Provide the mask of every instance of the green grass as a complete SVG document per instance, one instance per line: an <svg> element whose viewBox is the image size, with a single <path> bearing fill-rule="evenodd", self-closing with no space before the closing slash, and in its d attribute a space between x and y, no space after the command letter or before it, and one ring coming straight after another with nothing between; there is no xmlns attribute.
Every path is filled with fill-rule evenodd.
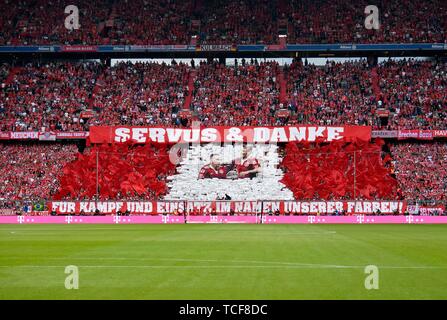
<svg viewBox="0 0 447 320"><path fill-rule="evenodd" d="M0 299L447 299L447 225L0 225ZM367 264L379 267L379 290L366 290L364 286L365 277L364 268ZM79 290L67 290L64 286L66 265L79 266Z"/></svg>

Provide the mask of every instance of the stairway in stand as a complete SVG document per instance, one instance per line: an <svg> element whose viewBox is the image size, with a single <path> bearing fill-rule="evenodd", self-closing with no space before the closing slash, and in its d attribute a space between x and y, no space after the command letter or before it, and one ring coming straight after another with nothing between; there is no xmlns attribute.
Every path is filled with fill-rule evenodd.
<svg viewBox="0 0 447 320"><path fill-rule="evenodd" d="M376 101L380 100L381 96L381 92L379 84L379 77L377 71L377 67L373 67L371 71L371 82L374 95L376 97Z"/></svg>
<svg viewBox="0 0 447 320"><path fill-rule="evenodd" d="M5 80L5 85L9 85L11 84L13 80L15 75L20 72L21 68L19 67L15 67L11 68L7 77Z"/></svg>
<svg viewBox="0 0 447 320"><path fill-rule="evenodd" d="M100 22L97 26L97 34L101 35L104 37L106 36L107 32L107 30L113 28L115 20L118 16L116 5L116 3L114 3L109 16L107 20ZM105 34L102 33L105 32Z"/></svg>
<svg viewBox="0 0 447 320"><path fill-rule="evenodd" d="M280 90L279 99L280 103L284 104L284 105L286 104L287 96L287 81L286 81L283 69L281 67L278 75L278 79L280 86Z"/></svg>
<svg viewBox="0 0 447 320"><path fill-rule="evenodd" d="M192 97L194 86L194 81L196 74L195 70L193 70L189 72L188 77L188 94L185 99L183 107L183 110L190 110L190 106L192 101Z"/></svg>
<svg viewBox="0 0 447 320"><path fill-rule="evenodd" d="M96 79L95 84L92 90L92 91L89 102L88 103L90 109L94 108L95 96L103 85L102 77L101 76L97 78Z"/></svg>
<svg viewBox="0 0 447 320"><path fill-rule="evenodd" d="M286 13L290 10L290 6L289 5L288 0L278 0L278 6L277 4L278 11L282 13Z"/></svg>

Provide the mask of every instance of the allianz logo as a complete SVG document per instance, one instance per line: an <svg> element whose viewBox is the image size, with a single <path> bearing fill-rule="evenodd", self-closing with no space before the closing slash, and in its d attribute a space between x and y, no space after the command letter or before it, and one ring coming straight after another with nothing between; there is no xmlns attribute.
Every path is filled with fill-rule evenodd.
<svg viewBox="0 0 447 320"><path fill-rule="evenodd" d="M52 47L38 47L38 51L42 51L40 52L44 51L45 52L54 51L54 47L50 46Z"/></svg>
<svg viewBox="0 0 447 320"><path fill-rule="evenodd" d="M447 50L447 43L445 44L434 44L432 45L432 49L442 49Z"/></svg>

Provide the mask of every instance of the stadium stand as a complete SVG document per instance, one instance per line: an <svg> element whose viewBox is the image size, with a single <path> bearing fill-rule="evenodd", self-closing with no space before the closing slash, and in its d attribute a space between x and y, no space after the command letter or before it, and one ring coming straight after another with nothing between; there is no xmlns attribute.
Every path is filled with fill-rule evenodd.
<svg viewBox="0 0 447 320"><path fill-rule="evenodd" d="M364 11L365 7L372 4L367 1L360 1L338 0L332 1L316 0L294 0L286 1L288 5L279 13L280 17L288 20L288 43L385 43L446 42L446 33L447 10L445 1L393 1L381 0L373 2L381 12L380 23L384 26L378 30L369 30L364 27L364 16L357 14Z"/></svg>
<svg viewBox="0 0 447 320"><path fill-rule="evenodd" d="M200 11L196 13L200 18L201 24L203 26L200 30L199 37L201 43L206 44L273 44L278 42L278 28L276 24L276 12L275 2L264 0L229 1L224 4L220 1L212 0L214 1L203 1L207 4L202 6Z"/></svg>
<svg viewBox="0 0 447 320"><path fill-rule="evenodd" d="M366 1L335 0L331 1L318 0L268 1L242 0L219 1L137 0L131 1L123 0L77 1L82 29L69 31L64 28L65 15L64 10L66 3L60 0L22 0L18 1L2 0L0 6L2 13L0 20L0 44L6 45L55 44L81 44L88 45L113 44L154 45L165 44L189 44L193 35L197 35L201 44L277 44L279 32L284 28L288 43L412 43L419 42L446 43L447 4L442 0L427 0L421 1L381 0L374 2L382 13L381 22L385 27L378 30L365 30L364 25L364 7L370 4Z"/></svg>
<svg viewBox="0 0 447 320"><path fill-rule="evenodd" d="M90 96L100 67L97 63L51 63L41 64L27 64L23 67L11 68L9 72L13 72L13 77L2 85L0 96L0 107L2 111L0 115L0 130L5 131L24 131L33 130L40 131L43 127L48 130L69 131L83 131L87 129L84 119L80 117L81 112L87 110Z"/></svg>
<svg viewBox="0 0 447 320"><path fill-rule="evenodd" d="M233 67L224 66L217 63L210 64L201 64L197 72L197 77L195 81L192 105L192 109L196 113L199 120L205 125L227 125L231 124L250 125L272 124L278 122L275 118L275 112L279 105L279 85L277 79L279 68L278 63L265 63L240 65Z"/></svg>
<svg viewBox="0 0 447 320"><path fill-rule="evenodd" d="M337 125L344 124L369 125L379 129L444 129L447 125L447 66L446 62L408 60L383 62L376 68L370 67L365 61L337 63L331 62L322 67L296 61L282 69L277 63L252 60L243 65L226 66L216 63L201 63L193 73L194 83L190 106L195 119L206 125L273 125L317 123L324 125ZM189 75L192 68L186 64L120 63L110 68L94 62L76 63L52 62L39 64L27 64L22 67L2 66L1 71L3 78L0 94L0 130L5 131L52 130L61 131L86 131L90 125L111 125L115 124L142 125L154 124L180 126L188 125L190 121L178 113L183 109L188 92ZM287 88L285 103L280 103L281 82L280 77L283 71ZM377 112L378 108L389 112L388 121L383 122ZM377 70L378 89L374 87L372 71ZM283 109L290 111L290 116L278 116L277 112ZM89 110L94 112L88 119L82 115Z"/></svg>
<svg viewBox="0 0 447 320"><path fill-rule="evenodd" d="M183 108L184 101L188 93L188 76L189 68L184 64L175 64L171 65L152 63L121 63L113 67L105 69L102 74L98 76L98 90L94 93L92 106L98 115L97 120L93 120L96 124L107 125L117 124L142 125L162 124L167 125L181 125L182 121L176 114Z"/></svg>
<svg viewBox="0 0 447 320"><path fill-rule="evenodd" d="M318 123L324 125L354 124L361 125L376 125L374 113L376 105L371 86L370 68L364 60L360 62L332 63L326 64L323 68L312 65L304 65L300 62L294 62L288 70L288 93L289 109L295 114L298 123Z"/></svg>
<svg viewBox="0 0 447 320"><path fill-rule="evenodd" d="M403 194L406 199L417 200L447 200L447 144L435 142L421 144L415 143L402 143L390 145L394 160L395 172Z"/></svg>
<svg viewBox="0 0 447 320"><path fill-rule="evenodd" d="M79 9L79 19L82 27L77 30L66 30L64 23L66 16L64 9L68 5L65 1L59 0L23 0L19 1L3 0L0 3L0 9L2 13L0 37L0 44L5 45L60 44L100 44L108 40L100 34L104 24L109 15L109 9L112 1L108 0L91 1L83 0L77 1L76 4Z"/></svg>
<svg viewBox="0 0 447 320"><path fill-rule="evenodd" d="M68 163L76 158L76 154L78 150L76 144L64 143L20 143L8 144L0 143L0 165L2 169L0 172L0 198L2 201L25 200L35 200L47 199L58 191L59 185L59 178L62 173L62 168Z"/></svg>
<svg viewBox="0 0 447 320"><path fill-rule="evenodd" d="M111 14L108 21L102 32L104 36L103 43L120 44L143 45L151 44L156 45L181 44L186 44L190 42L191 32L189 28L191 8L195 1L183 1L151 0L149 1L114 1Z"/></svg>
<svg viewBox="0 0 447 320"><path fill-rule="evenodd" d="M380 65L377 70L379 79L380 95L378 106L390 111L394 115L387 127L391 129L395 129L399 127L411 127L425 129L445 129L447 126L447 111L446 107L447 99L447 63L442 63L438 64L431 61L396 61L390 60Z"/></svg>

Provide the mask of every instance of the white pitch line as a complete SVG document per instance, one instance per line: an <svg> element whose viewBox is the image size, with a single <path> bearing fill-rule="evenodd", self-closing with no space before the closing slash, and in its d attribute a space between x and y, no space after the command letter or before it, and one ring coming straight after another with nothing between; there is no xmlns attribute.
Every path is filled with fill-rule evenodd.
<svg viewBox="0 0 447 320"><path fill-rule="evenodd" d="M182 262L192 262L201 263L205 262L232 263L244 263L261 264L265 264L285 266L327 266L329 264L315 264L295 262L268 261L252 260L232 260L210 259L201 259L179 258L144 258L122 257L59 257L17 257L0 257L0 259L23 259L34 260L38 259L55 260L93 260L126 261L130 260L135 261L159 261ZM336 266L338 265L332 265L332 264L328 266Z"/></svg>
<svg viewBox="0 0 447 320"><path fill-rule="evenodd" d="M259 268L270 269L274 268L297 269L364 269L365 266L346 266L340 265L304 266L293 266L253 265L231 265L193 266L151 265L79 265L78 268L136 268L159 269L199 269L197 268L206 269L246 269ZM378 266L379 269L447 269L447 266ZM67 267L64 265L22 265L18 266L0 266L0 268L62 268Z"/></svg>
<svg viewBox="0 0 447 320"><path fill-rule="evenodd" d="M346 268L350 269L365 268L365 266L353 265L318 264L287 262L240 260L217 260L209 259L207 260L171 258L131 258L119 257L115 258L111 257L77 257L61 258L53 257L51 258L44 258L48 260L71 260L71 263L76 260L107 260L111 261L116 260L151 261L161 261L184 262L208 262L231 263L246 263L261 264L259 265L214 265L206 266L202 265L194 266L179 266L165 265L161 266L157 265L123 266L105 266L100 265L96 266L82 266L85 267L120 267L124 268L129 267L144 268L142 267L153 268L183 268L244 268L248 268L252 267L257 268L315 268L315 269L322 268L332 268L341 269ZM378 268L389 269L447 269L447 266L378 266ZM39 259L37 258L31 258L28 257L24 258L14 258L17 259ZM62 266L47 266L50 267L64 267ZM19 267L32 267L30 266L16 266ZM0 266L1 267L9 267L7 266ZM10 256L9 259L13 259Z"/></svg>

